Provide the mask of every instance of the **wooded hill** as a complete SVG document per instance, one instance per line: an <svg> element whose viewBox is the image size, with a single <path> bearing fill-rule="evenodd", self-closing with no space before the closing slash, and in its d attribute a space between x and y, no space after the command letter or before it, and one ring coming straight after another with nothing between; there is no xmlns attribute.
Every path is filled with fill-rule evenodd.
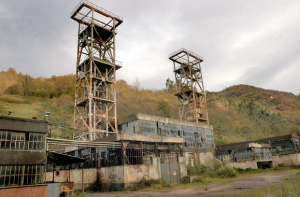
<svg viewBox="0 0 300 197"><path fill-rule="evenodd" d="M297 96L291 93L268 90L246 85L238 85L227 88L220 92L207 92L207 101L210 124L214 126L215 140L216 144L222 144L250 140L291 133L300 133L300 95ZM50 78L34 78L29 75L23 75L12 68L7 71L0 72L0 115L7 115L10 111L12 116L28 118L37 117L43 120L45 111L51 111L48 121L55 123L52 134L53 137L70 138L72 137L73 114L75 81L75 75L53 76ZM168 89L156 90L143 89L136 80L135 85L129 85L125 80L118 80L116 85L117 91L117 107L118 119L133 113L143 113L174 118L179 118L177 98L174 95L176 89L168 87Z"/></svg>

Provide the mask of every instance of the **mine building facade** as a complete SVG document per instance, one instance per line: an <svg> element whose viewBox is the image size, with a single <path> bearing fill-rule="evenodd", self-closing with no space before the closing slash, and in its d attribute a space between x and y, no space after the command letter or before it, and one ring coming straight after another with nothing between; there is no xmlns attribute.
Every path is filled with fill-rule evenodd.
<svg viewBox="0 0 300 197"><path fill-rule="evenodd" d="M84 165L86 169L98 169L103 183L110 184L109 188L122 188L139 181L143 178L162 179L169 183L180 183L183 177L187 176L187 166L192 166L198 163L211 167L214 156L214 150L215 146L213 136L213 127L209 125L190 122L168 118L138 113L131 115L119 120L118 129L119 133L113 134L91 142L121 143L121 147L87 147L83 148L73 147L67 147L65 153L73 156L87 159ZM113 185L111 185L111 176L114 176Z"/></svg>
<svg viewBox="0 0 300 197"><path fill-rule="evenodd" d="M23 186L32 186L32 190L39 194L44 191L44 173L46 162L46 154L45 147L47 128L47 122L39 120L18 118L7 116L0 116L0 159L0 197L2 192L9 194L12 190L8 190L13 187L14 193L24 189Z"/></svg>
<svg viewBox="0 0 300 197"><path fill-rule="evenodd" d="M298 134L287 134L289 135L278 136L267 138L256 140L253 142L259 143L263 143L270 144L271 148L272 155L274 162L274 166L300 166L300 135Z"/></svg>
<svg viewBox="0 0 300 197"><path fill-rule="evenodd" d="M213 157L214 157L213 153L215 148L213 132L213 127L210 125L169 118L150 115L138 113L139 114L133 114L124 118L120 120L118 128L120 134L134 135L135 134L142 134L148 136L163 136L179 138L183 140L183 155L185 158L187 166L197 163L208 166L211 166Z"/></svg>
<svg viewBox="0 0 300 197"><path fill-rule="evenodd" d="M262 144L250 142L240 142L242 143L237 143L217 146L216 157L221 161L230 167L233 167L243 169L251 168L254 169L269 167L271 167L273 162L270 144Z"/></svg>
<svg viewBox="0 0 300 197"><path fill-rule="evenodd" d="M287 135L279 136L267 138L244 142L223 145L217 146L217 158L224 162L228 162L233 166L239 168L244 168L248 167L257 169L256 168L264 165L269 163L269 166L300 166L300 136L293 134L289 134ZM243 164L248 163L247 166Z"/></svg>

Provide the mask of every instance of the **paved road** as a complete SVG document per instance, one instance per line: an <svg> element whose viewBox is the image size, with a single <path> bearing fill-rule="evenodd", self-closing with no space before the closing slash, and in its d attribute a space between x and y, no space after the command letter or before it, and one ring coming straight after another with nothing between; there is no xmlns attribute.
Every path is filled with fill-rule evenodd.
<svg viewBox="0 0 300 197"><path fill-rule="evenodd" d="M231 181L227 183L214 183L203 186L188 186L185 188L181 187L177 188L173 188L171 191L165 192L145 192L121 193L98 193L88 194L89 197L148 197L154 197L159 196L166 197L181 196L179 197L186 196L221 196L226 194L230 194L239 193L251 190L251 189L255 189L269 187L276 184L286 181L286 177L295 174L281 174L277 175L264 175L255 177L240 179L236 179Z"/></svg>

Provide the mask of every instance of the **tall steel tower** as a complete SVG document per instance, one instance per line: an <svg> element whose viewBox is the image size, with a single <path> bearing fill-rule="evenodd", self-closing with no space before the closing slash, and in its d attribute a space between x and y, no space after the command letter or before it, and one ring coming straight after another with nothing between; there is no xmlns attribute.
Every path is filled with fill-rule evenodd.
<svg viewBox="0 0 300 197"><path fill-rule="evenodd" d="M74 120L75 124L73 137L77 140L91 141L109 134L109 133L118 133L117 122L116 99L115 82L116 84L116 70L121 68L121 62L116 61L116 50L115 37L117 33L116 28L123 22L122 18L88 1L82 0L76 7L71 14L71 18L79 23L78 32L77 62L76 65L76 80L75 101Z"/></svg>
<svg viewBox="0 0 300 197"><path fill-rule="evenodd" d="M177 88L177 92L175 95L178 97L180 109L179 108L180 120L186 120L192 122L202 123L209 124L208 114L207 112L206 95L204 89L203 79L201 69L200 63L203 62L203 58L196 54L185 49L181 49L176 51L169 55L169 59L173 61L175 77L175 81Z"/></svg>

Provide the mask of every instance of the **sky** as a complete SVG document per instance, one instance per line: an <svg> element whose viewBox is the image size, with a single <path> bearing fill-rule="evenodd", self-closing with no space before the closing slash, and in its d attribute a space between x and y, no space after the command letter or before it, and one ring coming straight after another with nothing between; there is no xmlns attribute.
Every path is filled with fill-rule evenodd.
<svg viewBox="0 0 300 197"><path fill-rule="evenodd" d="M232 85L245 84L263 88L289 92L299 95L300 91L300 1L284 0L247 0L243 1L237 0L190 0L186 1L170 0L151 0L146 1L134 0L90 0L95 4L106 9L119 16L123 17L123 22L118 28L118 34L116 38L116 60L123 62L123 67L117 71L117 79L124 79L131 85L138 78L142 88L153 89L163 89L167 78L174 80L173 65L168 58L169 54L183 47L203 57L204 61L201 65L205 89L209 91L220 91ZM75 73L78 23L70 18L70 14L79 2L74 0L0 0L0 70L6 70L11 67L20 72L36 77L49 77Z"/></svg>

